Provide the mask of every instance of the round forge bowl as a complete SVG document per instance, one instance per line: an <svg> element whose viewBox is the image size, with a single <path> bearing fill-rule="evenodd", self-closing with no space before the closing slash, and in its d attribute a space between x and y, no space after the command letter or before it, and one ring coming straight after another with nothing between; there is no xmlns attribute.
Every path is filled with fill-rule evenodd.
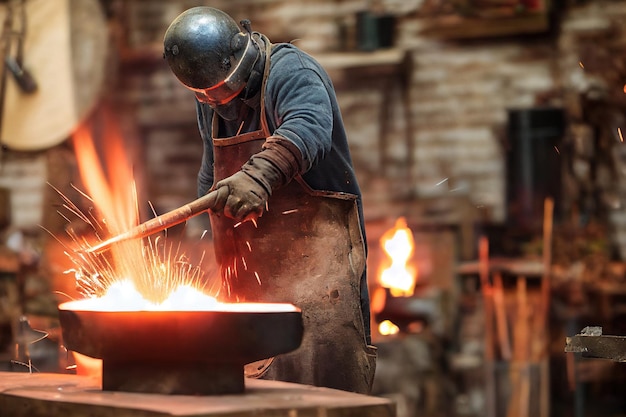
<svg viewBox="0 0 626 417"><path fill-rule="evenodd" d="M244 365L252 362L295 350L300 346L303 330L301 311L288 304L258 304L258 311L254 311L255 304L247 303L245 310L239 311L230 308L226 311L106 311L80 310L80 301L64 303L59 306L59 315L64 343L67 349L102 360L102 389L113 391L149 392L165 394L213 394L236 393L244 391Z"/></svg>

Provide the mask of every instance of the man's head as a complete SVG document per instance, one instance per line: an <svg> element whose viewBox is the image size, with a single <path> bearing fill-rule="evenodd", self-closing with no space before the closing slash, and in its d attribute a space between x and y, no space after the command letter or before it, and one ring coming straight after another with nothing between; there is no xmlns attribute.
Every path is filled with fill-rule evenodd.
<svg viewBox="0 0 626 417"><path fill-rule="evenodd" d="M227 14L217 9L209 7L195 7L185 11L174 20L166 31L164 39L164 56L176 77L188 88L194 91L199 101L207 103L213 107L226 104L240 93L244 88L260 52L249 31L242 32L240 26Z"/></svg>

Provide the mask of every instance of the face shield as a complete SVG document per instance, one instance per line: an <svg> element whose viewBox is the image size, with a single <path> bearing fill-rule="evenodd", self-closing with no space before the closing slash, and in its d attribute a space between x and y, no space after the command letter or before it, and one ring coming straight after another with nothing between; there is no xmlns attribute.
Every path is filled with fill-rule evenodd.
<svg viewBox="0 0 626 417"><path fill-rule="evenodd" d="M239 95L245 87L249 77L256 62L259 57L259 52L258 47L252 39L251 35L247 34L246 46L240 59L236 66L226 78L215 85L208 88L201 89L189 87L188 88L195 92L196 97L200 102L209 104L213 108L224 105Z"/></svg>
<svg viewBox="0 0 626 417"><path fill-rule="evenodd" d="M261 53L249 29L244 33L236 22L224 12L210 7L194 7L182 13L169 25L164 38L164 56L174 74L186 87L194 92L198 100L215 108L229 103L244 89L256 62Z"/></svg>

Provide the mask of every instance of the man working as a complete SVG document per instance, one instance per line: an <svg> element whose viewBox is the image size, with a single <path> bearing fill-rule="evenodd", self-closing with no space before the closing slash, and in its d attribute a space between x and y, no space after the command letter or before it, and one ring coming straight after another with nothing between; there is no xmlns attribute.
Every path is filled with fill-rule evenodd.
<svg viewBox="0 0 626 417"><path fill-rule="evenodd" d="M204 146L203 160L198 179L199 195L227 186L228 191L210 214L216 257L220 267L224 293L233 301L293 303L302 310L305 331L301 347L296 351L277 357L263 373L264 378L322 386L363 393L369 393L374 373L376 352L370 344L369 301L365 270L366 250L360 191L355 177L341 115L330 78L315 60L291 44L272 44L264 35L251 31L249 22L243 20L241 28L227 13L208 7L195 7L184 12L173 21L165 34L164 56L176 77L196 95L198 123Z"/></svg>

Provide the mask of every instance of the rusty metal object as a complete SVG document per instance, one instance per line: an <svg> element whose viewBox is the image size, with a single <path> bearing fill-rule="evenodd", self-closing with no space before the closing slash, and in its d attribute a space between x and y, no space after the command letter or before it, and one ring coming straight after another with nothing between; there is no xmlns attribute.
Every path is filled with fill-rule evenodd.
<svg viewBox="0 0 626 417"><path fill-rule="evenodd" d="M151 219L128 231L90 247L85 250L88 253L95 253L103 251L116 243L132 239L143 238L171 227L184 222L190 218L212 209L214 209L219 202L224 201L229 192L228 187L221 187L185 205Z"/></svg>
<svg viewBox="0 0 626 417"><path fill-rule="evenodd" d="M594 358L609 359L618 362L626 362L626 336L620 336L602 335L602 327L589 326L584 328L581 332L575 336L566 338L565 352L572 352L581 353L583 357Z"/></svg>
<svg viewBox="0 0 626 417"><path fill-rule="evenodd" d="M65 346L70 350L95 358L102 359L102 389L108 391L120 391L168 394L201 395L239 393L244 391L244 364L292 351L300 346L303 333L302 316L300 311L232 311L78 311L67 308L69 303L59 305L60 322Z"/></svg>

